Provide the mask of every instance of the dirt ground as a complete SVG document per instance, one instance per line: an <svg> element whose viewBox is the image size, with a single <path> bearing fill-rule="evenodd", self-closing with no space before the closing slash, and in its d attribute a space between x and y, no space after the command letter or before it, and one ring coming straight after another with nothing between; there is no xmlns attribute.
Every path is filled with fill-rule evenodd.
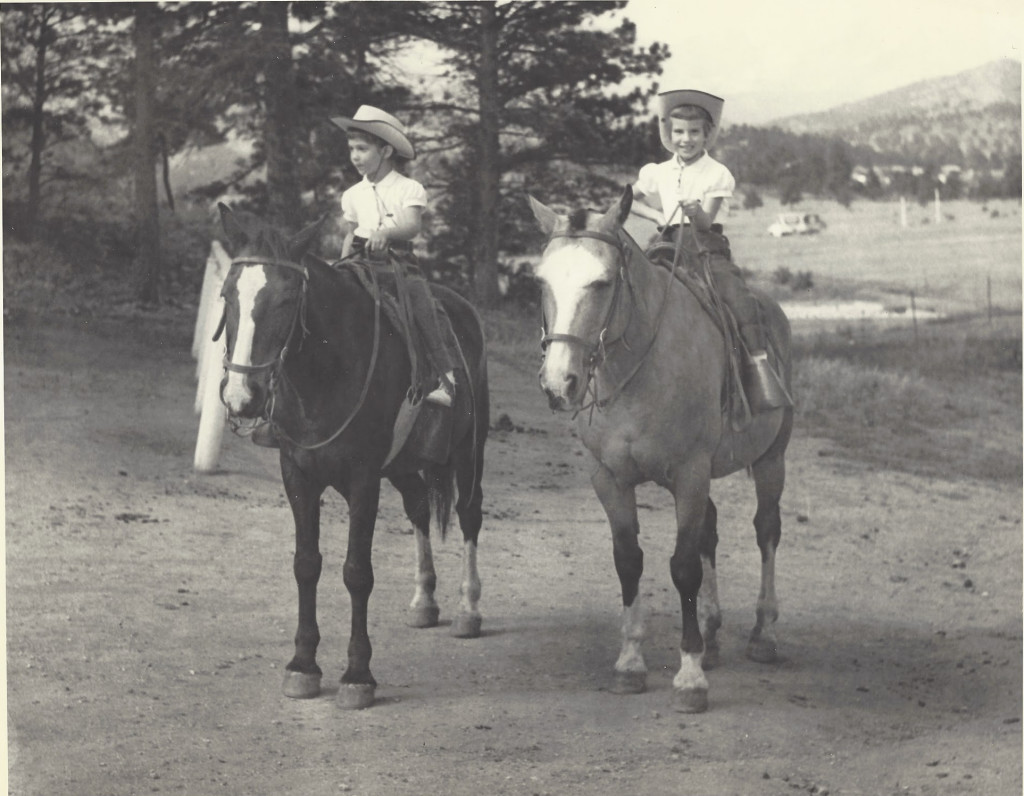
<svg viewBox="0 0 1024 796"><path fill-rule="evenodd" d="M674 713L671 680L678 665L679 605L668 571L673 515L668 494L651 487L640 494L646 573L641 586L650 607L647 693L623 697L609 692L619 641L619 594L607 525L589 484L587 454L570 434L568 417L549 413L532 374L492 357L492 418L507 417L488 442L480 555L484 633L478 640L453 640L445 625L457 603L461 550L458 533L435 546L442 627L410 630L403 614L413 591L414 543L395 491L386 488L377 528L370 622L378 703L364 712L343 712L333 702L348 640L348 597L340 577L345 544L344 503L333 493L326 499L320 608L325 695L312 701L289 700L279 691L296 619L291 523L274 453L228 436L219 473L197 477L191 467L196 428L190 330L170 322L142 334L142 323L20 322L5 329L7 637L10 794L71 794L340 794L608 794L1021 794L1021 488L1012 484L921 477L874 469L797 430L790 451L778 567L780 663L761 666L742 656L759 586L752 486L742 474L714 484L719 511L719 586L724 618L721 666L710 673L710 710L699 717Z"/></svg>

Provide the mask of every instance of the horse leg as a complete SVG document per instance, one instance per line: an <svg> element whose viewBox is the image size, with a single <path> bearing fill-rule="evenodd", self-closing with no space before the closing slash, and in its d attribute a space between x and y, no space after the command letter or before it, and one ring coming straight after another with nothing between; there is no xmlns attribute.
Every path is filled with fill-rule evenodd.
<svg viewBox="0 0 1024 796"><path fill-rule="evenodd" d="M295 655L287 665L283 686L284 695L294 698L311 698L319 695L322 672L315 659L320 637L316 616L316 592L322 566L322 557L319 550L320 516L320 500L324 487L311 482L291 460L282 458L282 477L293 514L295 529L295 547L293 569L298 589L298 626L295 638Z"/></svg>
<svg viewBox="0 0 1024 796"><path fill-rule="evenodd" d="M771 663L777 661L777 643L775 625L778 615L778 605L775 590L775 555L781 536L781 521L779 503L785 482L785 466L783 456L779 455L769 458L762 458L752 466L752 470L757 498L757 508L754 519L757 541L761 554L761 584L756 609L756 622L751 632L746 653L750 659L763 663Z"/></svg>
<svg viewBox="0 0 1024 796"><path fill-rule="evenodd" d="M374 583L371 555L373 534L379 502L380 482L376 475L364 474L358 484L351 484L349 500L349 528L347 552L343 570L343 581L350 595L351 607L351 631L348 649L348 665L342 677L337 699L340 706L347 709L365 708L373 704L376 684L369 667L372 651L367 628L368 602Z"/></svg>
<svg viewBox="0 0 1024 796"><path fill-rule="evenodd" d="M717 509L709 496L707 503L704 521L704 531L701 543L702 580L697 599L697 611L699 624L704 640L705 649L702 664L704 671L718 666L720 651L717 632L721 625L721 613L718 597L715 553L718 540L717 529Z"/></svg>
<svg viewBox="0 0 1024 796"><path fill-rule="evenodd" d="M681 666L673 681L676 694L676 707L680 712L695 713L706 711L708 704L708 683L702 669L705 647L698 615L698 595L701 590L706 547L704 538L706 531L705 519L709 506L710 465L693 462L678 474L672 489L676 507L677 535L675 548L670 561L671 576L680 596L682 615Z"/></svg>
<svg viewBox="0 0 1024 796"><path fill-rule="evenodd" d="M483 450L487 434L487 422L484 414L482 425L479 421L475 447L471 438L466 440L464 453L460 451L455 457L455 476L458 495L455 507L463 537L463 560L459 612L453 620L451 631L452 635L459 638L475 638L480 636L482 620L478 605L481 594L481 585L477 564L477 549L479 532L482 525L482 499Z"/></svg>
<svg viewBox="0 0 1024 796"><path fill-rule="evenodd" d="M394 475L389 479L402 495L405 513L413 525L416 545L416 582L414 595L410 604L407 621L410 627L427 628L437 626L439 619L439 608L435 599L436 578L429 532L429 518L430 512L426 486L422 478L416 473Z"/></svg>
<svg viewBox="0 0 1024 796"><path fill-rule="evenodd" d="M639 529L634 487L619 484L610 470L599 464L591 479L596 493L608 517L612 534L614 562L621 586L623 607L621 631L622 646L614 668L615 677L612 690L616 693L625 694L640 693L645 689L647 669L642 650L645 633L645 618L639 594L639 584L643 569L643 552L638 542Z"/></svg>

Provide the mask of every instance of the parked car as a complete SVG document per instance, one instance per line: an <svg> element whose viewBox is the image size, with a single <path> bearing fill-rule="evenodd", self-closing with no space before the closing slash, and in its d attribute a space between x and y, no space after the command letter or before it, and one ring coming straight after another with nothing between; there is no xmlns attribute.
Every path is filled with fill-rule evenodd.
<svg viewBox="0 0 1024 796"><path fill-rule="evenodd" d="M768 233L777 238L789 235L815 234L826 228L827 224L815 213L783 213L778 215L776 219L768 228Z"/></svg>

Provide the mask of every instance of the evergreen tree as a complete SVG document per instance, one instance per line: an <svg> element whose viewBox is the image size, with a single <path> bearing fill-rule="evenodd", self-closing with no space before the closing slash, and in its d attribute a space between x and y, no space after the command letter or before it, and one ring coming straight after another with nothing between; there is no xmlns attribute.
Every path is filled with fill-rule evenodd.
<svg viewBox="0 0 1024 796"><path fill-rule="evenodd" d="M523 174L531 165L559 159L580 163L609 162L617 159L609 148L627 128L649 93L644 88L613 96L607 89L633 76L656 76L669 51L660 44L643 50L636 47L635 25L625 19L613 30L602 30L586 25L606 13L626 7L624 2L522 2L499 4L488 2L443 2L413 5L407 34L431 41L441 49L447 69L447 93L423 99L438 134L437 149L445 149L442 178L453 187L442 206L448 227L440 254L448 258L469 254L476 300L485 307L499 301L497 263L503 218L513 218L523 208L521 184L514 199L502 193L514 174Z"/></svg>
<svg viewBox="0 0 1024 796"><path fill-rule="evenodd" d="M53 170L47 162L48 153L60 144L88 134L88 119L98 117L104 104L98 76L108 52L103 49L109 38L103 27L104 17L93 14L90 5L85 3L7 3L0 6L1 67L4 142L3 146L5 203L10 209L15 201L22 205L20 210L7 219L7 227L28 240L34 236L43 201L43 186Z"/></svg>

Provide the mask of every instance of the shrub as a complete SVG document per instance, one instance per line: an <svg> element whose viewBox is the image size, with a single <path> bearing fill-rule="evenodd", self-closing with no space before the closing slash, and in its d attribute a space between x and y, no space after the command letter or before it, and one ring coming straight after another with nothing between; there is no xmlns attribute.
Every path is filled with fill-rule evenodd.
<svg viewBox="0 0 1024 796"><path fill-rule="evenodd" d="M773 273L773 280L776 284L783 285L790 284L793 276L792 272L787 267L783 266L776 269Z"/></svg>
<svg viewBox="0 0 1024 796"><path fill-rule="evenodd" d="M814 287L813 274L809 271L799 271L792 280L791 287L794 292L810 290Z"/></svg>

